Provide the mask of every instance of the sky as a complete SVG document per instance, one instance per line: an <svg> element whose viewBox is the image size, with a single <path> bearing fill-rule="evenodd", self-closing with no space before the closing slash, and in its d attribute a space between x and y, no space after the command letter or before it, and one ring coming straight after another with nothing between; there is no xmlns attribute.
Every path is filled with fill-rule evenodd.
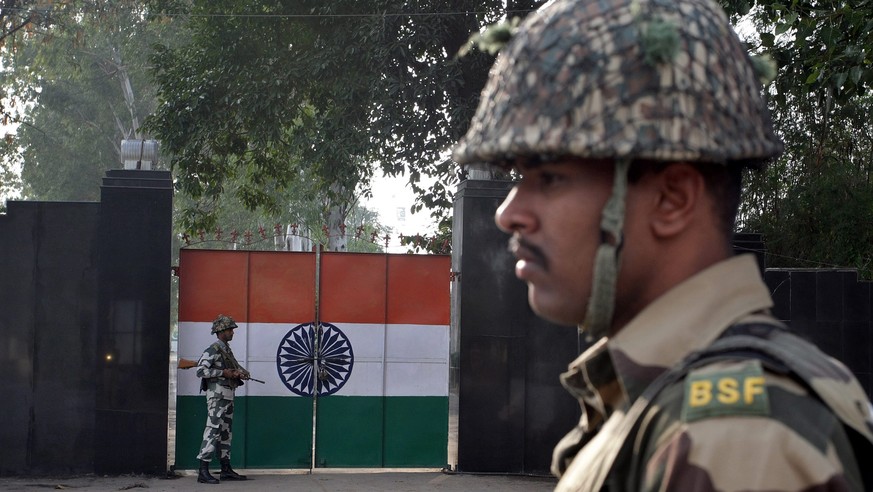
<svg viewBox="0 0 873 492"><path fill-rule="evenodd" d="M20 198L20 193L16 189L14 192L6 191L3 186L0 186L0 204L5 203L6 200L14 200ZM15 133L17 126L16 124L12 124L4 125L0 124L0 138L1 138L10 133ZM20 174L21 170L19 165L15 163L16 172Z"/></svg>
<svg viewBox="0 0 873 492"><path fill-rule="evenodd" d="M393 229L386 253L406 253L408 248L399 244L399 235L408 236L418 234L431 235L436 231L428 210L423 210L415 214L411 213L410 209L416 197L407 184L407 177L374 177L371 184L373 198L362 200L362 205L378 214L380 223Z"/></svg>

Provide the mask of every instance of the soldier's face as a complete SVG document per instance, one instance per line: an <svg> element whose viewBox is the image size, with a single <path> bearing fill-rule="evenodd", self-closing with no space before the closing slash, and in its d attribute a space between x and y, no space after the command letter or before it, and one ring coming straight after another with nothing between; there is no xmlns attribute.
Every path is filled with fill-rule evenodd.
<svg viewBox="0 0 873 492"><path fill-rule="evenodd" d="M590 295L595 252L600 242L600 214L611 192L613 167L611 161L594 161L564 160L541 164L531 167L517 166L523 178L511 191L496 213L495 220L500 229L513 235L509 245L516 258L515 275L528 284L528 300L533 310L542 317L559 324L572 325L581 323L585 317L586 305Z"/></svg>
<svg viewBox="0 0 873 492"><path fill-rule="evenodd" d="M219 338L220 338L224 341L231 341L233 338L234 333L234 329L233 328L229 328L219 333Z"/></svg>

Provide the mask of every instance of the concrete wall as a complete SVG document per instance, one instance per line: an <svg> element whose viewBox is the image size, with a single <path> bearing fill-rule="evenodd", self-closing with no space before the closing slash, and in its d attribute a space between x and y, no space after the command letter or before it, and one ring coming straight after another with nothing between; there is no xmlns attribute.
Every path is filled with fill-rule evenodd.
<svg viewBox="0 0 873 492"><path fill-rule="evenodd" d="M0 428L0 475L23 472L42 473L48 472L67 473L91 471L94 455L95 357L97 290L96 256L94 248L99 203L9 202L6 216L0 216L0 342L0 365L6 374L0 408L3 424Z"/></svg>
<svg viewBox="0 0 873 492"><path fill-rule="evenodd" d="M7 214L0 216L0 341L0 366L9 372L0 401L0 475L45 475L79 473L166 473L171 241L172 185L168 171L109 171L103 185L101 203L9 202Z"/></svg>
<svg viewBox="0 0 873 492"><path fill-rule="evenodd" d="M169 343L172 183L168 171L110 171L105 178L100 203L9 202L7 215L0 215L0 365L7 371L0 407L0 475L95 473L162 473L166 471ZM555 326L538 319L527 306L525 285L514 278L505 235L494 226L493 215L512 183L469 180L460 185L455 203L450 380L450 465L458 471L546 474L553 444L578 421L578 404L561 389L557 376L585 346L573 328ZM765 279L774 295L777 316L849 366L871 394L871 287L848 270L765 270ZM739 249L763 249L756 237L741 237Z"/></svg>
<svg viewBox="0 0 873 492"><path fill-rule="evenodd" d="M172 182L168 171L117 170L108 172L101 187L101 211L97 236L99 257L98 278L98 376L96 384L95 469L96 473L165 473L167 468L168 378L170 335L171 246L172 222Z"/></svg>
<svg viewBox="0 0 873 492"><path fill-rule="evenodd" d="M773 294L775 305L774 314L780 319L786 321L795 332L814 343L825 352L846 364L853 372L869 396L873 397L873 377L871 373L871 352L873 348L873 323L871 319L871 281L859 281L856 270L826 269L766 269L765 280Z"/></svg>

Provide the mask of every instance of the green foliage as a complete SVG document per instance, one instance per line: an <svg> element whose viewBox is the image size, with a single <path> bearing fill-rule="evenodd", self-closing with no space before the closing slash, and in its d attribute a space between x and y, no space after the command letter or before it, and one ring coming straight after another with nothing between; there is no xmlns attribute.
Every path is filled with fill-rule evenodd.
<svg viewBox="0 0 873 492"><path fill-rule="evenodd" d="M147 125L171 152L180 190L197 199L213 197L224 192L227 179L242 179L237 195L245 205L274 211L277 204L263 186L274 186L278 192L306 177L310 192L330 198L333 205L343 203L342 195L366 186L371 178L371 163L378 163L388 175L406 174L419 198L415 209L430 208L438 219L448 216L452 203L451 184L457 181L457 167L445 156L468 126L494 57L479 51L457 58L458 49L482 26L496 22L507 14L522 15L540 2L499 2L439 1L409 2L397 0L284 2L268 0L246 2L193 0L185 10L191 31L190 42L179 48L159 47L153 59L161 104ZM180 8L180 2L157 2L166 13ZM422 176L437 176L436 185L426 188L420 185ZM208 223L211 219L201 214L192 224Z"/></svg>
<svg viewBox="0 0 873 492"><path fill-rule="evenodd" d="M499 22L490 25L486 27L480 32L474 33L464 45L458 50L458 56L464 57L475 48L495 56L509 42L516 32L521 21L521 17L513 17L512 19Z"/></svg>
<svg viewBox="0 0 873 492"><path fill-rule="evenodd" d="M645 56L646 63L652 65L669 62L673 60L678 52L680 44L679 33L676 25L660 18L655 18L645 23L645 28L641 41Z"/></svg>
<svg viewBox="0 0 873 492"><path fill-rule="evenodd" d="M753 40L753 51L769 53L781 68L774 87L774 100L779 105L791 104L791 96L800 92L809 92L823 95L828 94L841 104L855 96L866 94L873 82L873 5L866 1L821 2L808 0L770 1L722 0L722 4L736 21L746 14L758 33L758 40Z"/></svg>
<svg viewBox="0 0 873 492"><path fill-rule="evenodd" d="M115 0L111 2L68 1L51 4L51 9L33 29L24 29L6 38L2 53L2 86L5 92L5 116L19 125L16 132L0 143L2 173L12 173L12 164L21 163L24 197L45 200L96 200L99 195L99 185L105 170L121 167L120 144L123 138L141 138L139 121L153 109L154 99L145 66L150 45L159 38L170 38L171 25L147 22L142 6L133 0Z"/></svg>
<svg viewBox="0 0 873 492"><path fill-rule="evenodd" d="M804 114L815 114L818 101L814 94L798 100L793 113L777 118L777 127L781 129L786 143L786 153L784 157L750 179L743 206L744 230L763 233L768 251L767 265L774 267L855 267L863 278L873 279L873 230L865 225L873 222L873 141L873 133L868 122L868 116L873 107L873 98L857 98L828 112L829 117L811 121Z"/></svg>
<svg viewBox="0 0 873 492"><path fill-rule="evenodd" d="M11 49L6 44L7 38L12 38L10 45L14 46L15 35L20 32L29 33L36 29L40 29L51 25L52 11L52 2L37 0L4 0L0 12L0 42L3 48Z"/></svg>
<svg viewBox="0 0 873 492"><path fill-rule="evenodd" d="M873 233L865 225L873 221L873 158L873 140L868 119L873 103L869 95L873 78L873 5L865 1L833 2L791 1L766 2L722 0L736 21L743 15L756 27L757 39L750 39L752 53L771 57L779 67L773 83L766 89L776 128L786 144L785 154L762 173L751 177L741 211L741 227L764 235L768 251L767 266L794 267L853 267L865 278L873 278Z"/></svg>
<svg viewBox="0 0 873 492"><path fill-rule="evenodd" d="M26 29L8 38L3 53L3 86L7 93L7 116L20 124L17 131L0 143L0 172L3 194L22 190L26 198L46 200L98 200L101 180L106 170L121 167L120 144L123 138L148 138L140 124L157 106L156 89L148 64L156 45L161 52L174 53L180 39L190 40L184 17L154 14L149 5L131 0L118 0L96 3L84 0L53 4L49 22L33 23L38 29ZM192 107L169 115L182 125L167 133L159 167L174 162L172 153L182 141L209 146L219 158L201 172L194 166L191 172L226 174L205 194L186 179L177 179L176 224L180 231L212 230L224 221L236 224L242 234L263 224L271 231L273 220L324 224L324 211L332 203L341 203L344 218L354 213L354 186L319 188L313 174L318 168L302 164L306 155L287 145L291 136L316 131L304 123L317 118L311 106L298 113L299 119L287 126L274 124L288 115L270 112L283 106L264 96L263 86L253 86L240 100L213 104L212 75L227 68L219 63L200 63L207 89L191 85ZM243 58L255 50L268 55L274 46L254 47L243 38L237 52L220 51L219 57ZM212 140L192 138L188 128L197 126L185 118L221 123L198 129L218 135ZM233 117L239 104L251 110L245 123ZM370 171L355 159L355 170L366 176ZM17 182L16 164L22 164L22 182ZM246 77L238 77L229 83L248 85ZM277 70L271 74L275 80L286 78ZM261 67L256 63L244 69L257 72ZM336 183L330 169L323 173ZM276 98L284 99L283 93L275 92ZM225 36L218 32L218 43Z"/></svg>
<svg viewBox="0 0 873 492"><path fill-rule="evenodd" d="M205 200L194 200L180 193L176 196L174 209L177 238L180 246L209 249L285 250L284 238L290 232L317 244L328 245L329 238L323 227L323 210L324 204L298 192L299 185L295 184L281 196L277 196L276 200L286 204L285 208L276 215L268 216L259 210L248 210L236 197L237 183L229 183L227 192L216 198L218 204ZM386 232L386 228L380 224L376 213L354 205L347 217L348 226L341 231L347 244L346 252L382 252L383 248L373 236L382 237ZM208 204L212 207L208 213L202 211L196 212L214 219L207 227L193 228L192 219L184 215Z"/></svg>
<svg viewBox="0 0 873 492"><path fill-rule="evenodd" d="M408 247L407 253L451 254L452 245L452 227L450 219L440 223L436 233L430 236L426 235L418 234L401 238L401 244Z"/></svg>
<svg viewBox="0 0 873 492"><path fill-rule="evenodd" d="M762 85L767 86L775 79L777 75L778 67L770 55L765 53L761 55L754 55L750 57L756 73Z"/></svg>

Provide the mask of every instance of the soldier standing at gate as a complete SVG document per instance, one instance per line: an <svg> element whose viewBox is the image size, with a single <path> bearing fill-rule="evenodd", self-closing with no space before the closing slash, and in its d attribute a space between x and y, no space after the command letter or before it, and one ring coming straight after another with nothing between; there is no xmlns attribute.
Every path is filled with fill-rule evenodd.
<svg viewBox="0 0 873 492"><path fill-rule="evenodd" d="M246 476L238 474L231 468L230 458L235 389L243 384L243 380L249 379L249 374L236 360L229 345L237 325L231 317L220 314L213 322L211 333L216 335L218 339L207 348L200 357L196 370L197 376L201 378L201 391L205 391L207 403L207 419L200 451L197 457L200 462L198 482L218 485L219 481L209 473L209 465L213 454L217 455L221 465L220 480L246 480Z"/></svg>

